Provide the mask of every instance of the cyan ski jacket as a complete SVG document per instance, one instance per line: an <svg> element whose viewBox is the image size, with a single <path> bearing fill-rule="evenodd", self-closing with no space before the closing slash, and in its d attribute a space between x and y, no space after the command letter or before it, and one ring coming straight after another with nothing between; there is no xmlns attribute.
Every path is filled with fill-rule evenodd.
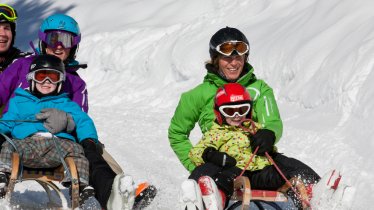
<svg viewBox="0 0 374 210"><path fill-rule="evenodd" d="M14 139L23 139L37 132L49 132L43 125L43 121L33 122L22 122L22 120L36 120L35 114L40 113L41 110L47 108L55 108L64 111L72 116L76 126L76 134L77 139L71 134L64 132L57 133L56 136L78 142L88 138L92 139L97 142L98 137L96 129L92 120L75 102L73 102L68 98L66 93L54 96L48 96L40 98L40 99L33 95L29 92L21 88L16 88L15 95L9 102L9 109L3 116L0 121L0 133L11 134ZM13 121L15 120L19 120L18 122Z"/></svg>
<svg viewBox="0 0 374 210"><path fill-rule="evenodd" d="M170 144L175 153L186 169L192 172L196 166L192 163L188 156L192 146L189 136L195 125L197 122L203 134L210 129L215 119L215 115L213 110L214 104L214 97L218 88L222 86L228 82L216 74L209 71L208 72L204 79L203 83L194 88L193 89L182 94L178 105L172 118L168 131L168 135ZM237 83L241 84L247 88L253 101L252 119L260 124L262 128L272 130L275 134L276 138L276 142L278 142L282 134L283 126L273 92L273 90L262 80L257 79L253 72L253 68L250 64L246 63L244 70L246 73L238 79Z"/></svg>
<svg viewBox="0 0 374 210"><path fill-rule="evenodd" d="M8 103L9 99L13 97L15 89L19 87L25 89L29 89L29 83L26 78L35 55L31 55L26 57L15 60L0 76L0 106L6 105ZM81 107L83 111L88 112L88 108L87 91L86 84L77 73L78 68L70 68L66 67L66 80L62 86L62 92L67 93L69 98L76 103ZM4 114L7 110L7 106L3 111Z"/></svg>

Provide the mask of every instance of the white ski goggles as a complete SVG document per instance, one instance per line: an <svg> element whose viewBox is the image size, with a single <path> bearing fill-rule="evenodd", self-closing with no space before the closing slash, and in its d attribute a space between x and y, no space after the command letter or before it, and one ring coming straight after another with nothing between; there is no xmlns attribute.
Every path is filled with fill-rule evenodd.
<svg viewBox="0 0 374 210"><path fill-rule="evenodd" d="M41 69L28 73L27 76L27 80L32 80L38 83L43 83L47 80L49 80L51 83L56 84L61 82L65 80L65 75L62 73L58 71L51 69Z"/></svg>
<svg viewBox="0 0 374 210"><path fill-rule="evenodd" d="M251 106L250 104L246 103L246 104L228 105L223 105L219 107L219 110L221 114L225 117L233 117L236 115L240 116L241 117L246 115L249 113Z"/></svg>

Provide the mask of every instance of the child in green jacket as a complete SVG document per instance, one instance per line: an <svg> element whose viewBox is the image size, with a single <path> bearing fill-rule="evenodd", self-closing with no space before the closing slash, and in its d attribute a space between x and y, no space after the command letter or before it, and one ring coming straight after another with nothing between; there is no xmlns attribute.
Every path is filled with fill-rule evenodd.
<svg viewBox="0 0 374 210"><path fill-rule="evenodd" d="M251 119L252 101L248 91L241 85L237 83L229 83L218 89L215 98L214 112L216 116L216 120L209 131L205 132L203 138L190 150L189 155L190 160L197 166L193 171L189 178L199 182L200 188L203 181L201 177L209 176L213 179L220 192L217 200L222 199L222 206L217 209L223 209L233 192L233 183L235 178L245 169L245 176L249 177L252 189L276 190L285 184L285 181L267 158L264 151L271 151L270 155L277 158L282 163L276 163L288 179L302 175L307 178L305 184L315 183L321 178L309 167L303 163L295 159L286 157L278 153L274 145L262 145L265 150L259 151L253 156L253 154L257 146L251 145L251 138L255 135L257 130L261 129L261 125L247 119ZM202 190L205 205L211 205L204 198L204 190ZM250 164L246 167L250 161Z"/></svg>

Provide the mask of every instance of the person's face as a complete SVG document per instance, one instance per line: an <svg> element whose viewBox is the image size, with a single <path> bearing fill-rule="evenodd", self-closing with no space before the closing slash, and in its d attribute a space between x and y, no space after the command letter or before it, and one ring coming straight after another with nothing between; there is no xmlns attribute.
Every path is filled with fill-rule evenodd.
<svg viewBox="0 0 374 210"><path fill-rule="evenodd" d="M2 53L8 51L11 45L12 39L13 41L13 36L11 31L11 27L9 23L0 23L0 53Z"/></svg>
<svg viewBox="0 0 374 210"><path fill-rule="evenodd" d="M65 61L68 57L70 53L71 48L65 48L60 45L59 44L57 48L52 48L48 46L46 48L46 53L51 55L55 55L55 56L60 58L63 61Z"/></svg>
<svg viewBox="0 0 374 210"><path fill-rule="evenodd" d="M240 116L237 114L235 114L234 117L225 117L227 124L233 126L238 126L240 125L242 120L244 120L246 116Z"/></svg>
<svg viewBox="0 0 374 210"><path fill-rule="evenodd" d="M233 56L220 56L218 62L219 69L225 76L228 80L237 80L243 70L244 65L245 61L244 55L240 56L241 55L235 55Z"/></svg>
<svg viewBox="0 0 374 210"><path fill-rule="evenodd" d="M45 95L46 94L52 93L56 89L57 85L52 83L47 79L48 80L46 80L42 83L38 83L37 81L35 86L37 90L41 93Z"/></svg>

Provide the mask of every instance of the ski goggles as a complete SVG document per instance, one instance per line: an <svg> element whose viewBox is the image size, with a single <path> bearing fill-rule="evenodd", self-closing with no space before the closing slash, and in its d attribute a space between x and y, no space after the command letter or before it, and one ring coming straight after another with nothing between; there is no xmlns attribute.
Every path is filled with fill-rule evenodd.
<svg viewBox="0 0 374 210"><path fill-rule="evenodd" d="M58 48L56 47L61 46L68 49L69 48L71 48L75 46L79 43L81 38L80 35L78 36L71 34L73 33L63 31L55 30L51 31L43 32L39 31L39 36L42 41L46 43L49 47L54 48Z"/></svg>
<svg viewBox="0 0 374 210"><path fill-rule="evenodd" d="M15 10L11 7L5 4L0 4L0 16L1 16L5 17L8 21L13 22L15 22L17 18L17 14Z"/></svg>
<svg viewBox="0 0 374 210"><path fill-rule="evenodd" d="M65 80L65 75L62 73L58 71L50 69L40 69L42 70L38 70L31 72L27 75L27 79L30 80L32 80L38 83L43 83L47 80L49 80L51 83L56 84Z"/></svg>
<svg viewBox="0 0 374 210"><path fill-rule="evenodd" d="M229 105L223 105L219 107L219 110L222 115L226 117L233 117L236 115L238 115L240 117L247 115L249 113L251 106L249 103L245 103L247 104Z"/></svg>
<svg viewBox="0 0 374 210"><path fill-rule="evenodd" d="M239 41L229 41L218 45L216 48L216 51L226 56L230 56L234 51L235 50L239 56L243 55L249 51L249 46L245 42Z"/></svg>

